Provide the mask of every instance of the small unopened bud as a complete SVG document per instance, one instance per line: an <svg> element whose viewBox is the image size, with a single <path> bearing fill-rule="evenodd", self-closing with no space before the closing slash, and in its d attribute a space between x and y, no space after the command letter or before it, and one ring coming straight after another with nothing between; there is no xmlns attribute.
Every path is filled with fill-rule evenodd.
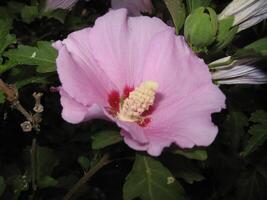
<svg viewBox="0 0 267 200"><path fill-rule="evenodd" d="M31 132L32 130L32 125L30 121L26 121L22 123L20 124L22 125L20 125L24 133L25 132Z"/></svg>
<svg viewBox="0 0 267 200"><path fill-rule="evenodd" d="M41 104L41 98L43 95L42 93L38 93L34 92L33 95L33 96L35 99L35 105L33 109L36 113L40 113L44 111L44 108Z"/></svg>
<svg viewBox="0 0 267 200"><path fill-rule="evenodd" d="M199 52L206 51L208 46L212 44L215 40L218 29L218 22L216 13L212 8L208 7L200 7L196 9L187 17L187 18L185 22L184 29L184 34L186 39L195 51Z"/></svg>

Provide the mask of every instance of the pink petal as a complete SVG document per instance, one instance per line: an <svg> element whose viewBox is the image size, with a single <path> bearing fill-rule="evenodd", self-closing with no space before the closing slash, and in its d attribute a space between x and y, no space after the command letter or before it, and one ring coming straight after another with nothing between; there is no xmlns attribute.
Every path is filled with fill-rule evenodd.
<svg viewBox="0 0 267 200"><path fill-rule="evenodd" d="M103 111L108 118L116 123L121 129L122 127L121 134L123 136L125 136L126 140L128 137L132 139L134 143L139 143L136 145L140 145L140 147L145 145L149 142L148 141L146 134L145 136L144 129L135 123L123 121L121 121L117 119L112 116L105 110L103 110Z"/></svg>
<svg viewBox="0 0 267 200"><path fill-rule="evenodd" d="M86 121L91 119L100 118L105 118L105 116L102 110L96 104L89 106L85 106L79 103L72 98L61 88L60 91L61 99L61 103L63 107L62 115L63 119L70 123L76 124L77 123L81 123L79 122Z"/></svg>
<svg viewBox="0 0 267 200"><path fill-rule="evenodd" d="M146 151L151 155L156 156L160 154L164 147L168 147L171 143L175 143L184 148L191 148L195 145L202 146L207 146L213 141L217 134L218 130L216 126L212 123L211 114L220 110L225 107L225 97L218 87L212 83L211 76L207 65L192 52L187 45L182 37L178 37L169 31L165 31L154 37L150 42L149 48L147 52L142 81L148 80L152 80L159 83L158 96L156 97L155 110L151 116L151 122L148 126L144 128L144 132L148 139L149 143L146 147ZM137 150L141 149L137 144L133 145L136 140L130 138L132 134L127 136L127 143Z"/></svg>
<svg viewBox="0 0 267 200"><path fill-rule="evenodd" d="M157 36L162 32L168 31L173 32L173 29L164 24L160 19L156 18L143 17L141 18L128 18L127 22L127 12L124 8L116 11L111 11L104 16L98 19L97 20L94 27L90 33L90 45L97 62L109 76L119 89L121 92L126 85L131 86L139 85L142 78L142 74L147 53L152 39Z"/></svg>
<svg viewBox="0 0 267 200"><path fill-rule="evenodd" d="M130 135L132 139L136 141L140 144L143 145L147 143L148 141L147 137L144 132L143 128L136 124L136 123L120 121L115 119L114 120L120 128L121 128ZM123 135L123 131L121 134Z"/></svg>
<svg viewBox="0 0 267 200"><path fill-rule="evenodd" d="M157 137L149 137L149 145L147 149L148 154L152 155L153 156L159 156L165 147L169 147L173 141L169 139L165 138Z"/></svg>
<svg viewBox="0 0 267 200"><path fill-rule="evenodd" d="M125 88L126 78L123 73L119 73L125 68L127 68L126 64L124 61L127 55L126 34L126 28L127 10L121 10L117 12L112 11L101 17L96 20L95 25L93 29L87 28L73 33L68 36L63 42L71 53L77 57L77 62L84 62L107 75L106 79L111 80L121 89Z"/></svg>
<svg viewBox="0 0 267 200"><path fill-rule="evenodd" d="M211 114L220 110L225 107L225 97L218 87L212 83L210 74L207 65L193 54L184 41L182 37L174 38L166 32L164 37L152 46L147 63L146 71L144 75L144 79L153 80L157 81L160 85L158 102L156 104L156 108L152 116L152 121L147 131L150 137L157 137L170 139L183 148L190 148L194 145L205 146L209 145L214 139L218 131L216 126L212 123Z"/></svg>
<svg viewBox="0 0 267 200"><path fill-rule="evenodd" d="M126 8L128 9L130 15L132 15L136 16L141 15L141 12L146 12L152 14L153 8L153 6L151 0L111 0L112 7L113 9Z"/></svg>
<svg viewBox="0 0 267 200"><path fill-rule="evenodd" d="M57 69L61 83L62 83L62 88L73 98L78 102L86 106L89 106L96 103L102 106L106 106L108 94L110 90L114 87L105 74L105 72L94 63L86 63L75 55L70 53L65 45L63 45L59 52L57 60L56 59L57 65Z"/></svg>
<svg viewBox="0 0 267 200"><path fill-rule="evenodd" d="M142 81L147 80L143 78L146 69L146 65L151 49L152 45L156 42L156 43L160 41L162 37L164 37L166 33L174 35L174 29L168 26L159 19L155 17L152 18L148 17L130 17L128 21L129 30L129 49L130 49L128 57L129 57L128 78L134 86L139 86ZM152 79L146 79L149 80L154 80Z"/></svg>
<svg viewBox="0 0 267 200"><path fill-rule="evenodd" d="M148 148L148 143L141 143L138 141L134 140L130 134L128 134L130 133L122 129L121 132L122 137L123 135L124 141L127 145L133 149L140 151L146 151Z"/></svg>

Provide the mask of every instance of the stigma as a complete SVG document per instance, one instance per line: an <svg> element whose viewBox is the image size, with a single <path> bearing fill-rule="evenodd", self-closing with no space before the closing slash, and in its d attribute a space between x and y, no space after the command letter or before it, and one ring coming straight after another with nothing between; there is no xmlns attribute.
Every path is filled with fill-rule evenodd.
<svg viewBox="0 0 267 200"><path fill-rule="evenodd" d="M135 88L134 90L130 92L128 97L123 100L120 104L119 112L117 114L117 118L120 120L130 122L137 122L141 123L145 119L142 115L143 113L147 111L153 106L156 94L156 90L157 90L159 86L157 82L153 81L146 81L142 83L141 83L139 87Z"/></svg>

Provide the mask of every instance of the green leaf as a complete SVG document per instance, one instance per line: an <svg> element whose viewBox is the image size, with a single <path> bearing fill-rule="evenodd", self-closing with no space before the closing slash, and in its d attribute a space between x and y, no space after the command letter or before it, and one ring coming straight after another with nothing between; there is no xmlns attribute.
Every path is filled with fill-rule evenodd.
<svg viewBox="0 0 267 200"><path fill-rule="evenodd" d="M14 84L17 89L19 89L27 85L34 84L47 84L48 82L46 78L47 77L31 77L26 79L20 80L18 81Z"/></svg>
<svg viewBox="0 0 267 200"><path fill-rule="evenodd" d="M259 58L266 57L267 55L267 37L258 40L246 46L242 49L240 49L232 56L234 59L249 58Z"/></svg>
<svg viewBox="0 0 267 200"><path fill-rule="evenodd" d="M254 169L252 170L247 170L241 174L237 181L237 195L239 198L237 199L244 200L265 200L267 197L266 186L267 188L267 182L266 177L262 176L262 174L258 171Z"/></svg>
<svg viewBox="0 0 267 200"><path fill-rule="evenodd" d="M230 57L234 60L236 60L244 58L262 58L263 54L262 56L261 52L256 52L255 50L251 49L241 49L237 50L235 54Z"/></svg>
<svg viewBox="0 0 267 200"><path fill-rule="evenodd" d="M11 44L16 42L16 39L14 35L10 35L9 32L11 28L11 24L10 20L5 19L5 20L0 19L0 56L2 53L6 48L7 47Z"/></svg>
<svg viewBox="0 0 267 200"><path fill-rule="evenodd" d="M24 8L25 4L21 3L22 2L12 1L13 0L7 2L8 8L8 9L12 14L16 14L21 13L22 9Z"/></svg>
<svg viewBox="0 0 267 200"><path fill-rule="evenodd" d="M4 179L1 175L0 178L0 198L3 193L4 193L6 186Z"/></svg>
<svg viewBox="0 0 267 200"><path fill-rule="evenodd" d="M260 53L264 56L267 56L267 37L265 38L263 38L256 41L245 47L243 48L246 49L250 49Z"/></svg>
<svg viewBox="0 0 267 200"><path fill-rule="evenodd" d="M104 131L97 133L92 136L92 149L96 149L95 150L103 148L108 146L119 142L122 141L122 137L121 137L119 132L115 131Z"/></svg>
<svg viewBox="0 0 267 200"><path fill-rule="evenodd" d="M169 154L167 159L165 156L164 162L169 169L176 178L180 178L187 182L187 183L192 184L192 183L201 181L206 178L201 174L201 173L199 168L197 164L201 162L195 162L195 160L192 160L187 158L182 155Z"/></svg>
<svg viewBox="0 0 267 200"><path fill-rule="evenodd" d="M14 35L9 34L5 36L4 42L3 40L1 44L0 42L0 54L11 44L17 43L16 42L16 36Z"/></svg>
<svg viewBox="0 0 267 200"><path fill-rule="evenodd" d="M232 27L232 26L234 22L234 17L232 16L229 17L219 21L217 37L216 38L216 43L214 46L215 50L218 51L222 49L228 45L234 38L234 37L238 30L238 26Z"/></svg>
<svg viewBox="0 0 267 200"><path fill-rule="evenodd" d="M247 128L248 124L248 119L244 113L237 111L232 110L228 115L227 118L224 123L223 126L224 127L222 137L223 135L224 141L233 152L238 152L240 151L240 147L241 141L245 133L245 128Z"/></svg>
<svg viewBox="0 0 267 200"><path fill-rule="evenodd" d="M5 72L11 69L17 65L17 62L10 60L12 61L8 61L4 63L6 64L0 65L0 74Z"/></svg>
<svg viewBox="0 0 267 200"><path fill-rule="evenodd" d="M179 158L176 160L180 162L176 163L178 164L174 166L173 165L171 169L176 178L181 178L185 181L190 184L194 184L192 183L197 182L204 180L205 178L200 172L200 170L196 167L195 163L190 160L181 158L180 160Z"/></svg>
<svg viewBox="0 0 267 200"><path fill-rule="evenodd" d="M7 57L11 60L14 61L16 61L17 64L23 64L36 65L36 57L38 49L35 47L28 46L24 45L19 45L17 49L12 49L8 51L3 55Z"/></svg>
<svg viewBox="0 0 267 200"><path fill-rule="evenodd" d="M5 96L3 92L1 90L0 93L0 104L4 103L5 101Z"/></svg>
<svg viewBox="0 0 267 200"><path fill-rule="evenodd" d="M33 47L24 45L19 45L17 49L12 49L6 52L5 52L4 56L8 57L9 59L10 60L17 63L17 65L37 65L37 72L41 73L45 73L52 72L56 70L55 66L56 66L55 62L57 55L57 51L51 46L51 42L44 41L40 41L37 43L37 47Z"/></svg>
<svg viewBox="0 0 267 200"><path fill-rule="evenodd" d="M255 122L253 123L258 123L267 124L267 114L266 112L262 110L259 110L254 113L252 115L250 119L250 121Z"/></svg>
<svg viewBox="0 0 267 200"><path fill-rule="evenodd" d="M266 141L267 137L267 113L261 110L259 110L252 114L252 115L250 119L251 122L258 123L254 125L249 129L249 133L252 135L244 149L241 153L242 156L247 156L253 152Z"/></svg>
<svg viewBox="0 0 267 200"><path fill-rule="evenodd" d="M53 18L61 22L62 23L64 23L67 13L67 10L61 9L56 9L58 10L49 11L42 14L42 16L49 18Z"/></svg>
<svg viewBox="0 0 267 200"><path fill-rule="evenodd" d="M57 185L58 183L58 181L52 177L48 176L44 176L46 177L43 177L39 180L38 185L40 189L49 187L53 187Z"/></svg>
<svg viewBox="0 0 267 200"><path fill-rule="evenodd" d="M88 158L84 156L80 156L78 159L78 163L80 164L83 169L87 170L90 166L90 164L91 164L89 159Z"/></svg>
<svg viewBox="0 0 267 200"><path fill-rule="evenodd" d="M10 28L11 30L11 24L10 20L6 19L0 19L0 38L1 40L6 37L6 35L10 34L9 33Z"/></svg>
<svg viewBox="0 0 267 200"><path fill-rule="evenodd" d="M23 22L30 23L35 20L36 17L38 17L38 7L36 6L26 6L28 5L24 6L21 12L21 15Z"/></svg>
<svg viewBox="0 0 267 200"><path fill-rule="evenodd" d="M164 0L165 3L172 17L172 19L174 23L176 29L176 33L178 34L183 25L185 21L186 14L185 13L185 8L184 4L182 0Z"/></svg>
<svg viewBox="0 0 267 200"><path fill-rule="evenodd" d="M174 177L167 168L166 168L158 161L148 156L142 155L137 154L133 168L129 175L127 176L126 181L123 188L123 194L124 200L131 200L139 197L143 200L160 200L164 199L173 200L181 200L185 199L184 195L184 191L182 187L178 181Z"/></svg>
<svg viewBox="0 0 267 200"><path fill-rule="evenodd" d="M190 159L198 160L202 161L206 160L208 156L206 151L204 150L186 150L178 149L172 152L175 154L178 154Z"/></svg>
<svg viewBox="0 0 267 200"><path fill-rule="evenodd" d="M51 176L53 170L56 165L58 165L59 161L52 149L37 146L37 154L36 163L37 167L36 172L36 177L38 186L43 187L47 180L49 182L48 178L46 178L44 177Z"/></svg>
<svg viewBox="0 0 267 200"><path fill-rule="evenodd" d="M209 6L209 5L211 1L212 0L186 0L188 9L190 13L199 7L205 7Z"/></svg>

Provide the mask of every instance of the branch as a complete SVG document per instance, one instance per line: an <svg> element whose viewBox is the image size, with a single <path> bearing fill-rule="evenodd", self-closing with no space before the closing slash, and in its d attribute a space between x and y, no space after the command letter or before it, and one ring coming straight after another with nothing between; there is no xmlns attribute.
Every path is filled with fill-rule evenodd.
<svg viewBox="0 0 267 200"><path fill-rule="evenodd" d="M63 198L63 200L70 200L74 193L76 193L89 179L99 170L104 166L110 162L108 161L109 155L107 154L105 154L98 163L94 166L86 173L84 175L70 190Z"/></svg>
<svg viewBox="0 0 267 200"><path fill-rule="evenodd" d="M0 89L6 96L7 102L8 100L11 104L12 103L18 100L18 96L16 90L5 83L4 83L2 79L0 79Z"/></svg>
<svg viewBox="0 0 267 200"><path fill-rule="evenodd" d="M36 179L36 159L37 155L36 157L37 145L36 138L34 137L32 141L31 152L31 159L32 175L32 188L34 192L37 190Z"/></svg>
<svg viewBox="0 0 267 200"><path fill-rule="evenodd" d="M26 119L28 120L21 124L21 126L24 132L28 132L32 131L32 127L37 133L41 130L39 128L39 124L41 121L41 114L39 114L43 112L43 107L41 104L41 100L42 94L40 93L34 93L33 96L35 99L35 106L33 110L36 112L34 115L27 111L21 104L19 100L19 96L16 88L6 84L1 78L0 81L0 91L1 91L5 94L6 98L6 100L10 103L12 108L14 108L20 112ZM32 177L32 188L34 192L37 190L36 179L36 157L37 143L35 135L32 141L31 152L31 157Z"/></svg>
<svg viewBox="0 0 267 200"><path fill-rule="evenodd" d="M27 111L21 104L19 100L19 96L16 88L12 86L7 84L1 79L0 80L0 91L1 91L5 94L6 98L6 99L11 105L11 107L16 109L17 110L27 119L26 123L24 123L21 125L24 131L27 132L31 131L31 127L27 127L29 124L27 122L28 121L36 131L37 132L39 132L39 123L41 122L41 118L40 113L43 112L43 108L36 111L36 112L34 115ZM38 108L42 105L40 105L40 99L42 95L41 93L34 93L33 95L36 101L37 101L35 106L36 108L33 110L37 109L37 105L37 103L39 107ZM25 129L23 128L26 127Z"/></svg>

